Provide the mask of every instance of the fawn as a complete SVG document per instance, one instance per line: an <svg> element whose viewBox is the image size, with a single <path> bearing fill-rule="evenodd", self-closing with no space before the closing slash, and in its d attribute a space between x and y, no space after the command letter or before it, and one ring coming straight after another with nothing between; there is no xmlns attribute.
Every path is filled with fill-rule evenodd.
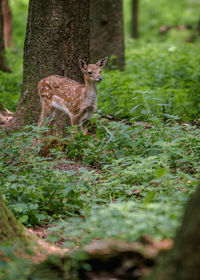
<svg viewBox="0 0 200 280"><path fill-rule="evenodd" d="M87 65L85 61L81 59L79 61L81 71L84 73L84 78L85 84L81 84L75 81L62 76L56 75L52 75L48 77L41 80L38 84L38 94L40 98L42 109L38 125L41 127L46 119L48 119L48 124L51 125L60 115L63 112L69 116L72 126L82 123L81 128L83 131L86 127L85 121L89 120L94 112L96 112L97 108L97 92L96 83L102 81L101 70L106 64L108 57L105 57L97 62L96 64L91 64Z"/></svg>

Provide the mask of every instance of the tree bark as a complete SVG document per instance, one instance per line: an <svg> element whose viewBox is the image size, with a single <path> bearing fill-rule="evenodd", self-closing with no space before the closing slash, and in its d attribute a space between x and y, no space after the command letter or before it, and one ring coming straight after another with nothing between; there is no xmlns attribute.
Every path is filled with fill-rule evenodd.
<svg viewBox="0 0 200 280"><path fill-rule="evenodd" d="M131 32L132 38L138 38L139 36L139 25L138 21L139 15L139 0L132 0L132 25Z"/></svg>
<svg viewBox="0 0 200 280"><path fill-rule="evenodd" d="M91 62L94 63L100 59L106 56L113 56L112 65L122 70L123 70L125 64L124 53L124 41L123 18L123 13L122 0L93 0L90 4L90 41L91 39L90 50Z"/></svg>
<svg viewBox="0 0 200 280"><path fill-rule="evenodd" d="M78 1L70 0L47 0L30 0L29 4L28 19L24 49L23 81L21 95L17 110L17 113L15 118L16 126L24 124L30 124L38 121L40 110L40 105L37 93L37 83L43 78L52 74L56 74L66 76L79 82L83 82L83 76L79 68L78 58L82 58L89 62L89 0Z"/></svg>
<svg viewBox="0 0 200 280"><path fill-rule="evenodd" d="M171 280L200 280L200 187L195 194L194 194L189 202L184 215L182 225L178 231L175 240L174 247L162 261L162 262L152 274L150 278L146 279Z"/></svg>
<svg viewBox="0 0 200 280"><path fill-rule="evenodd" d="M12 26L12 16L10 8L8 2L8 0L2 0L3 19L4 21L4 35L5 47L13 47L13 43Z"/></svg>
<svg viewBox="0 0 200 280"><path fill-rule="evenodd" d="M5 57L5 51L4 40L4 36L3 29L4 31L3 19L2 4L2 0L0 0L0 70L6 72L11 72L10 68L7 65Z"/></svg>

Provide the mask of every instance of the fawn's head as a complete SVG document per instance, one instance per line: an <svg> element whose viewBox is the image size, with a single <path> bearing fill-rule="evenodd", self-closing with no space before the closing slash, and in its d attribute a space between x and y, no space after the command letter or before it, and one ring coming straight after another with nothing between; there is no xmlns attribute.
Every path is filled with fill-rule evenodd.
<svg viewBox="0 0 200 280"><path fill-rule="evenodd" d="M101 70L106 64L108 60L108 57L104 57L106 58L101 59L95 64L89 64L87 65L85 61L81 59L79 59L79 62L81 70L84 74L85 79L89 81L97 82L101 82L102 80L101 74Z"/></svg>

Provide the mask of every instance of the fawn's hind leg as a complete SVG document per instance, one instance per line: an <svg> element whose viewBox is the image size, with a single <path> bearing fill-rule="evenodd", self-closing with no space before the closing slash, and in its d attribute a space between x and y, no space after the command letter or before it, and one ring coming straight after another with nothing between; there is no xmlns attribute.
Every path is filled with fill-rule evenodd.
<svg viewBox="0 0 200 280"><path fill-rule="evenodd" d="M55 123L55 121L59 119L59 118L62 113L62 112L54 108L51 113L49 117L48 125L51 125Z"/></svg>
<svg viewBox="0 0 200 280"><path fill-rule="evenodd" d="M45 121L46 120L47 120L52 111L52 110L45 101L42 101L42 110L39 120L38 125L39 127L43 126L43 125Z"/></svg>

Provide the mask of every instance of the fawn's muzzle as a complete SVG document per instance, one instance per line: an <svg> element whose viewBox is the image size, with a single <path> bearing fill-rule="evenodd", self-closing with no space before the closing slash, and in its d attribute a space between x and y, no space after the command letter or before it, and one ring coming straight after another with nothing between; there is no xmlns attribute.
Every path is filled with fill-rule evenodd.
<svg viewBox="0 0 200 280"><path fill-rule="evenodd" d="M102 77L98 77L97 80L99 82L103 81L102 80Z"/></svg>

